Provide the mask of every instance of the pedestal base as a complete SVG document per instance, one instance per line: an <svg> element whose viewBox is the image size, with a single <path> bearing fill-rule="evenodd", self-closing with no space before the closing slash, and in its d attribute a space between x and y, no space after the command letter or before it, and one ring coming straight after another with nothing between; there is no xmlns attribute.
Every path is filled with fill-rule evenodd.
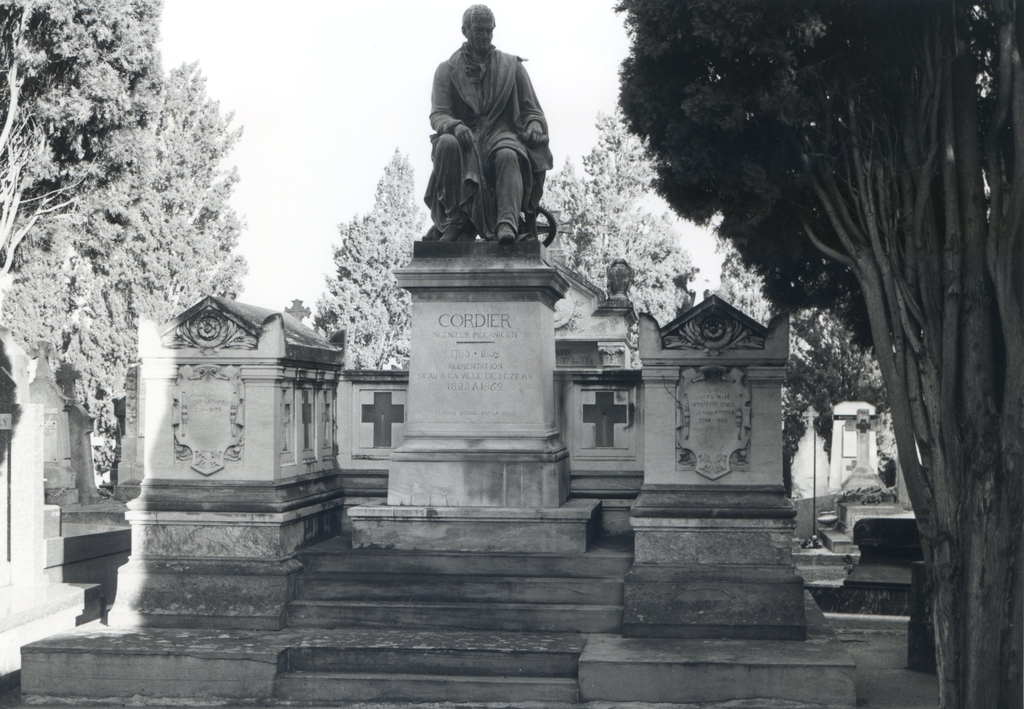
<svg viewBox="0 0 1024 709"><path fill-rule="evenodd" d="M624 588L623 636L704 639L804 640L806 636L803 579L786 567L711 565L643 565L634 567L625 575Z"/></svg>
<svg viewBox="0 0 1024 709"><path fill-rule="evenodd" d="M568 452L558 439L470 439L454 437L424 441L410 437L406 444L392 454L388 484L388 504L394 506L450 506L510 508L519 507L557 508L567 499L569 491Z"/></svg>
<svg viewBox="0 0 1024 709"><path fill-rule="evenodd" d="M118 571L117 600L110 614L111 625L186 628L226 628L277 631L285 626L286 604L294 598L295 577L303 568L293 557L295 551L340 533L344 499L339 473L332 471L272 482L204 480L200 481L144 480L140 496L130 503L126 517L132 526L132 557Z"/></svg>
<svg viewBox="0 0 1024 709"><path fill-rule="evenodd" d="M563 553L584 552L595 534L600 500L572 500L557 508L482 507L445 507L362 505L349 509L353 532L353 547L411 550L490 552L536 552Z"/></svg>
<svg viewBox="0 0 1024 709"><path fill-rule="evenodd" d="M293 559L279 561L200 559L167 560L155 559L130 559L118 572L117 601L108 618L109 625L116 627L220 628L252 630L280 630L286 626L286 605L294 596L295 579L302 569L301 564Z"/></svg>
<svg viewBox="0 0 1024 709"><path fill-rule="evenodd" d="M723 639L805 640L806 634L803 579L795 573L792 556L795 509L779 487L666 487L645 486L630 512L636 551L635 563L624 579L623 635L631 637Z"/></svg>

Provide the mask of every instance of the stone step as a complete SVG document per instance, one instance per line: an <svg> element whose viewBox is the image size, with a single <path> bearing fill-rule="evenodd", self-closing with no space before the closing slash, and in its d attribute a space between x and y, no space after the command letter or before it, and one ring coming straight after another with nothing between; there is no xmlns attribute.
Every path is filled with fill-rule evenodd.
<svg viewBox="0 0 1024 709"><path fill-rule="evenodd" d="M525 702L556 702L575 703L577 696L577 680L568 678L526 677L437 676L409 674L338 673L319 673L287 672L277 679L277 699L285 701L318 702Z"/></svg>
<svg viewBox="0 0 1024 709"><path fill-rule="evenodd" d="M850 564L855 564L859 561L860 553L855 547L853 552L847 553L833 553L826 548L812 549L801 549L792 553L793 562L797 567L818 566L844 566Z"/></svg>
<svg viewBox="0 0 1024 709"><path fill-rule="evenodd" d="M608 537L596 539L587 552L583 554L434 552L375 549L352 549L350 539L339 537L298 552L297 556L309 573L437 574L533 577L620 578L632 564L633 556L632 539L627 537Z"/></svg>
<svg viewBox="0 0 1024 709"><path fill-rule="evenodd" d="M296 672L345 673L393 673L397 674L532 677L576 677L578 659L588 636L577 633L512 633L477 631L426 630L379 628L345 628L333 631L316 631L305 633L302 642L288 650L288 670Z"/></svg>
<svg viewBox="0 0 1024 709"><path fill-rule="evenodd" d="M857 668L843 642L835 636L815 602L805 593L805 612L808 624L806 641L765 640L719 640L663 638L626 638L615 635L590 634L579 662L578 679L581 705L609 707L629 706L744 707L853 707L857 704L856 687Z"/></svg>
<svg viewBox="0 0 1024 709"><path fill-rule="evenodd" d="M836 530L821 530L819 534L827 549L833 553L838 554L844 554L857 552L858 548L847 534Z"/></svg>
<svg viewBox="0 0 1024 709"><path fill-rule="evenodd" d="M622 605L614 605L483 603L416 603L295 600L288 605L288 626L294 628L334 628L357 626L422 628L433 627L512 631L547 632L593 632L610 633L621 632Z"/></svg>
<svg viewBox="0 0 1024 709"><path fill-rule="evenodd" d="M811 566L807 567L797 566L797 572L804 580L805 584L811 584L826 581L832 581L841 582L847 578L848 574L846 568L842 566Z"/></svg>
<svg viewBox="0 0 1024 709"><path fill-rule="evenodd" d="M351 573L347 574L321 573L301 577L298 582L297 598L305 600L339 600L366 601L375 600L441 602L449 601L621 605L623 597L623 584L621 578L570 578L444 575Z"/></svg>

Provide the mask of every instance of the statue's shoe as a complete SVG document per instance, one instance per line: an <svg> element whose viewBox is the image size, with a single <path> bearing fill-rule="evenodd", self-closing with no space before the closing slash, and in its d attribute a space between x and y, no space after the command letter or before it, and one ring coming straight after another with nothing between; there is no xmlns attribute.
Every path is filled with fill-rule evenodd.
<svg viewBox="0 0 1024 709"><path fill-rule="evenodd" d="M499 244L504 245L509 245L515 243L516 239L516 234L512 227L506 224L500 224L497 230L497 239Z"/></svg>

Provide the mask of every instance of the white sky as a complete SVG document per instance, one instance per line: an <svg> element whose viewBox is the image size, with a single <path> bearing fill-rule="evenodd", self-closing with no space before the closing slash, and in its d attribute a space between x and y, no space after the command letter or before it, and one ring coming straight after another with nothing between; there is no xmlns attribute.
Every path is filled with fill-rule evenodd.
<svg viewBox="0 0 1024 709"><path fill-rule="evenodd" d="M264 307L282 309L298 297L311 307L324 289L324 275L331 270L330 246L338 241L337 226L371 209L376 184L396 147L410 158L415 171L417 194L422 195L430 171L428 114L431 81L437 65L462 44L461 15L473 0L290 0L284 6L231 0L165 0L161 46L165 69L196 59L208 80L207 94L220 102L222 112L234 111L234 124L245 127L242 139L232 156L242 178L232 202L247 224L239 246L251 266L240 300ZM569 156L580 171L583 158L596 143L596 113L614 111L617 102L619 65L628 52L628 37L609 0L492 0L489 5L496 15L495 47L528 59L527 68L547 116L556 171ZM682 221L683 245L701 270L694 291L717 287L720 265L711 235Z"/></svg>

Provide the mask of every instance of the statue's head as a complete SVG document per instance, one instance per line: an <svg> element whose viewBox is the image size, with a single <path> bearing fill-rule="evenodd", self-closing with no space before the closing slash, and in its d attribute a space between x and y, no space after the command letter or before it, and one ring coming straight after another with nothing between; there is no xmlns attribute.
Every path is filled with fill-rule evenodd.
<svg viewBox="0 0 1024 709"><path fill-rule="evenodd" d="M480 4L470 6L463 14L462 32L469 42L474 51L479 52L486 51L491 45L495 21L493 13L487 6Z"/></svg>

